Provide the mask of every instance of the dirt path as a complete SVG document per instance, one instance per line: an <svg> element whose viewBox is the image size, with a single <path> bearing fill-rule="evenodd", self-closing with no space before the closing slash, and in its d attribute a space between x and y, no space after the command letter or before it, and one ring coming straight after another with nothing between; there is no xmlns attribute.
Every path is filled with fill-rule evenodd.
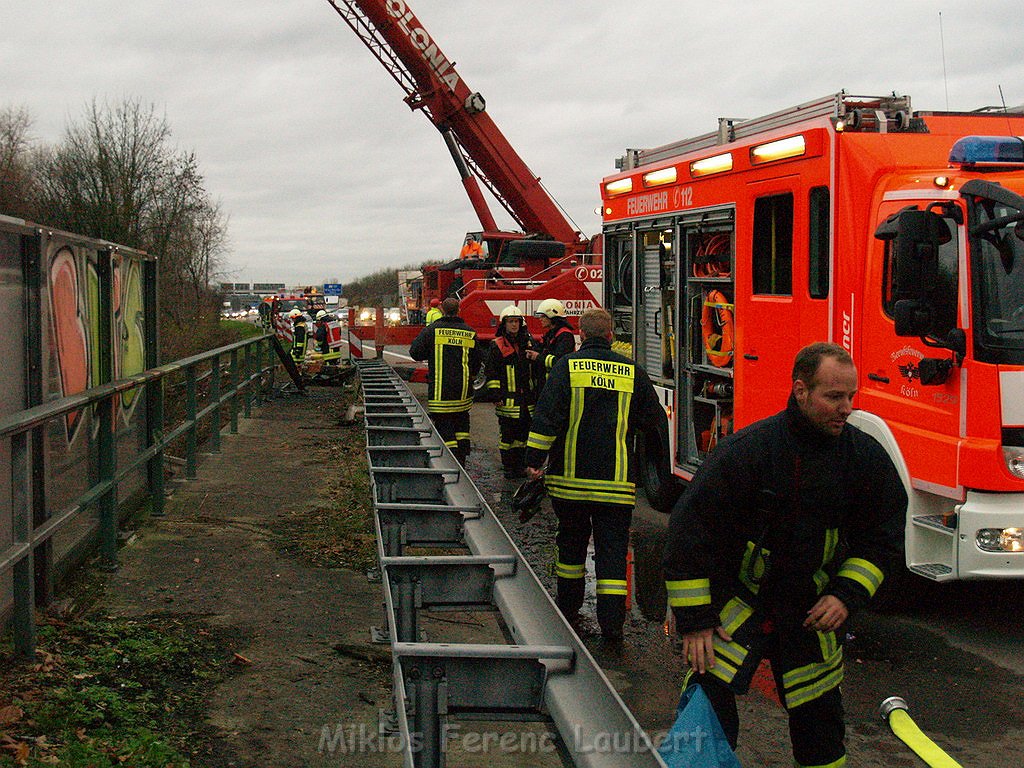
<svg viewBox="0 0 1024 768"><path fill-rule="evenodd" d="M368 583L365 574L341 568L310 567L282 550L279 537L303 515L325 503L325 472L337 469L323 464L317 454L348 441L364 441L360 427L341 428L338 390L313 388L311 396L279 399L241 422L239 435L223 438L223 453L202 459L197 481L177 485L165 518L141 532L134 543L121 551L121 568L107 582L112 613L129 616L198 617L238 638L238 672L212 692L208 720L219 735L194 760L200 766L399 766L397 756L375 749L378 709L390 707L390 651L369 643L369 626L382 623L380 585ZM347 751L362 738L363 748L355 763Z"/></svg>

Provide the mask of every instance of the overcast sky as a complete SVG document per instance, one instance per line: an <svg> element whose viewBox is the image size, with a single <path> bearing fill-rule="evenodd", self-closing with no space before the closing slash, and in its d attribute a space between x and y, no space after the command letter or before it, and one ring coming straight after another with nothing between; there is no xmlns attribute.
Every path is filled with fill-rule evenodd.
<svg viewBox="0 0 1024 768"><path fill-rule="evenodd" d="M466 230L480 229L443 142L425 117L408 109L398 86L325 0L61 0L6 0L0 8L2 106L26 106L34 117L36 139L56 142L69 119L80 119L88 101L137 98L165 113L179 147L196 151L210 193L229 215L231 248L225 280L317 283L331 277L346 281L381 268L456 256ZM844 89L857 95L910 94L915 109L970 109L999 103L999 85L1010 106L1024 103L1024 25L1020 0L857 0L853 2L658 0L408 0L411 8L471 89L483 93L490 116L584 233L600 231L598 184L626 147L654 146L716 129L718 116L753 117ZM508 216L492 205L500 225L512 226Z"/></svg>

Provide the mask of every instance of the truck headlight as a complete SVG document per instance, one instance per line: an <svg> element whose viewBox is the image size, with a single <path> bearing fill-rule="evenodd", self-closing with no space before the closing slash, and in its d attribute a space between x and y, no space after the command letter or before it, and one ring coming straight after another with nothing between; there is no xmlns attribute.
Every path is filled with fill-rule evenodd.
<svg viewBox="0 0 1024 768"><path fill-rule="evenodd" d="M1024 447L1010 446L1003 446L1003 452L1004 458L1007 467L1011 474L1020 479L1024 479Z"/></svg>
<svg viewBox="0 0 1024 768"><path fill-rule="evenodd" d="M976 534L976 544L981 550L989 552L1024 552L1024 529L1012 527L1010 528L991 528L979 529Z"/></svg>

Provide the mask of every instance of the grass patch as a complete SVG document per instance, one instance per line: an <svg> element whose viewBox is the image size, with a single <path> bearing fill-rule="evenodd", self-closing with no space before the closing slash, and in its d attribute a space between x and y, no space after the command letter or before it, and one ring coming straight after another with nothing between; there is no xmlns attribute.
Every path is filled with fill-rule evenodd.
<svg viewBox="0 0 1024 768"><path fill-rule="evenodd" d="M323 475L325 481L311 497L309 507L293 514L288 525L278 527L279 543L285 552L317 567L341 567L364 572L377 564L369 474L365 450L365 439L361 419L353 425L344 428L340 436L313 447L310 455L320 465L332 468ZM323 415L325 423L336 422L357 396L346 388L340 398L331 403L330 412Z"/></svg>
<svg viewBox="0 0 1024 768"><path fill-rule="evenodd" d="M226 676L231 655L226 642L196 620L152 617L132 619L95 615L67 621L52 620L39 626L35 663L16 660L8 643L0 671L0 766L63 766L101 768L130 765L139 768L186 768L203 741L203 711L208 693Z"/></svg>

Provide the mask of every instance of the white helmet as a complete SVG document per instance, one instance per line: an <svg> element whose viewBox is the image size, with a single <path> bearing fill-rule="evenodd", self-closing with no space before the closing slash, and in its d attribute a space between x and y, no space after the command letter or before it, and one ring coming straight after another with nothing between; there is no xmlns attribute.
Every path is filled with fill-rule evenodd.
<svg viewBox="0 0 1024 768"><path fill-rule="evenodd" d="M315 318L316 320L320 320L326 317L328 313L324 310L319 310L316 314Z"/></svg>
<svg viewBox="0 0 1024 768"><path fill-rule="evenodd" d="M513 317L520 318L524 317L522 310L516 305L509 305L500 312L499 318L499 322L503 322L507 318Z"/></svg>
<svg viewBox="0 0 1024 768"><path fill-rule="evenodd" d="M294 320L295 318L300 317L303 313L299 309L295 308L288 312L287 317Z"/></svg>
<svg viewBox="0 0 1024 768"><path fill-rule="evenodd" d="M534 313L535 316L544 316L550 319L556 316L564 316L565 312L564 305L558 300L551 297L540 302Z"/></svg>

